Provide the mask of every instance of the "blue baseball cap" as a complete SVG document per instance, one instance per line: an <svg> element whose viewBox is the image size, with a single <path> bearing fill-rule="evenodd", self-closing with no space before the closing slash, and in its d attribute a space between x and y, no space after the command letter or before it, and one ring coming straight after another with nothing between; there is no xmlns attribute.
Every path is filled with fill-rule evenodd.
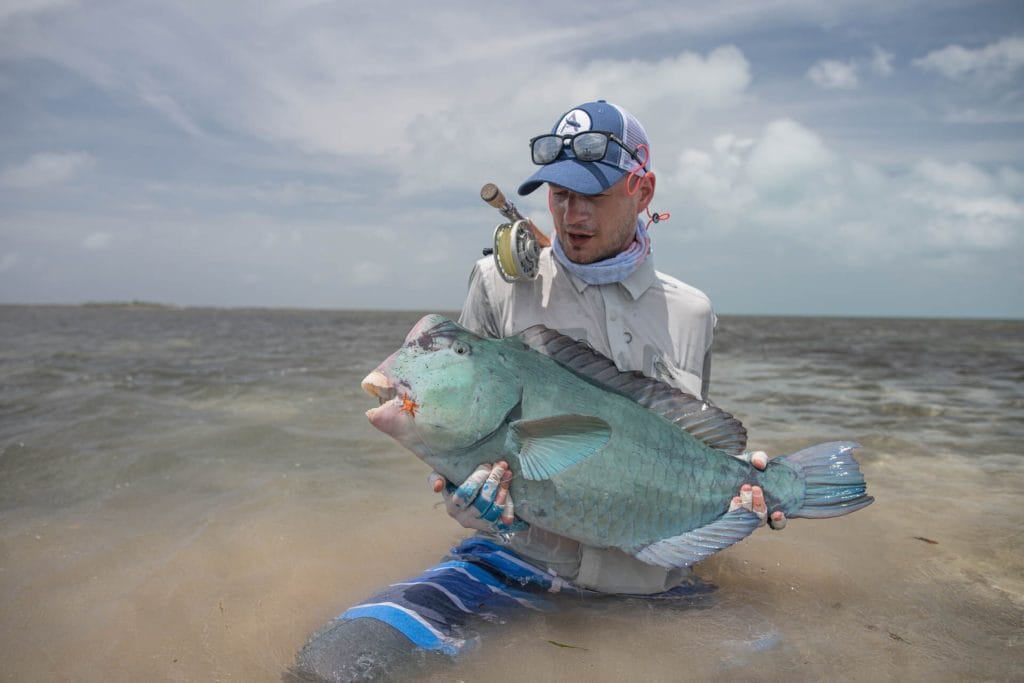
<svg viewBox="0 0 1024 683"><path fill-rule="evenodd" d="M621 107L603 100L598 100L580 105L563 114L551 129L553 135L568 136L587 131L599 131L611 133L626 143L628 149L624 149L617 143L609 141L605 157L597 161L579 161L568 146L563 149L555 161L544 165L519 186L518 195L526 196L546 182L563 187L583 195L593 195L604 192L637 167L637 163L631 155L641 144L647 146L648 154L645 167L650 170L650 144L645 130L636 117Z"/></svg>

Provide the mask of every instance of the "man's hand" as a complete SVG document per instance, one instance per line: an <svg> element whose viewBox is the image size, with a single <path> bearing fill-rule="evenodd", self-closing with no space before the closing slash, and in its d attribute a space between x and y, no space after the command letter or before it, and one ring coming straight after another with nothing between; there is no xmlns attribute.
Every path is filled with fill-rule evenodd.
<svg viewBox="0 0 1024 683"><path fill-rule="evenodd" d="M744 484L740 490L739 495L734 496L730 504L729 512L742 507L755 513L761 519L761 524L768 523L770 527L778 531L786 526L787 520L784 513L780 511L773 512L769 520L767 514L767 508L762 487L754 485ZM751 464L757 469L763 471L767 467L768 459L767 454L763 451L756 451L752 452L746 452L736 457Z"/></svg>
<svg viewBox="0 0 1024 683"><path fill-rule="evenodd" d="M448 514L464 527L485 531L507 531L514 521L514 504L508 489L513 476L505 461L499 461L493 465L482 464L456 489L446 479L436 472L431 473L429 480L434 491L442 494Z"/></svg>

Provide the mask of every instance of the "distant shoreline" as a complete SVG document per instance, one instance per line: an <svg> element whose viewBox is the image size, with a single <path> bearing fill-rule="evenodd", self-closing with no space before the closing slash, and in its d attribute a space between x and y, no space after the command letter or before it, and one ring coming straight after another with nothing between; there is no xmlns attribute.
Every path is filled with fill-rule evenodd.
<svg viewBox="0 0 1024 683"><path fill-rule="evenodd" d="M179 305L139 300L133 300L131 301L111 301L107 302L103 301L95 301L85 302L81 304L69 304L75 306L86 308L134 308L157 309L182 309L183 307Z"/></svg>
<svg viewBox="0 0 1024 683"><path fill-rule="evenodd" d="M445 307L408 309L404 308L345 308L238 305L219 306L215 305L184 305L142 300L125 301L91 301L79 303L22 303L0 302L0 308L44 308L173 311L203 310L230 311L260 311L350 313L413 314L440 313L456 319L459 313L458 309ZM850 314L794 313L768 313L726 312L718 311L718 318L819 319L841 319L871 321L894 321L898 320L923 322L930 321L994 322L1011 323L1024 322L1024 317L967 317L963 318L922 315Z"/></svg>

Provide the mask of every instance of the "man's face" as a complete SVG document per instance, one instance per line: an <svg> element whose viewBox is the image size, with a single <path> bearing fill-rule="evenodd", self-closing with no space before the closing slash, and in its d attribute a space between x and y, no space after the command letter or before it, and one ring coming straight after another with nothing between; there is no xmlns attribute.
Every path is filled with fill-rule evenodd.
<svg viewBox="0 0 1024 683"><path fill-rule="evenodd" d="M549 206L557 236L565 254L571 261L582 264L592 263L613 257L628 247L634 239L637 215L648 205L653 194L654 182L653 172L641 178L633 196L627 193L627 183L625 178L603 193L596 195L582 195L556 185L549 185Z"/></svg>

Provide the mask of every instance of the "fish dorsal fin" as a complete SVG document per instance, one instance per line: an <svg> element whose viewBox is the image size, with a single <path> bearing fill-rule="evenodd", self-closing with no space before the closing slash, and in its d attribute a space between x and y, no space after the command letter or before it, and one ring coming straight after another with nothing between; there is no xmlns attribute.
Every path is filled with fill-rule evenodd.
<svg viewBox="0 0 1024 683"><path fill-rule="evenodd" d="M585 460L605 446L611 436L611 427L600 418L578 415L560 415L552 417L534 420L518 420L510 423L506 443L509 450L518 454L520 462L519 470L524 478L536 481L545 480Z"/></svg>
<svg viewBox="0 0 1024 683"><path fill-rule="evenodd" d="M666 419L709 446L733 455L742 453L746 445L747 433L741 422L733 416L708 402L636 371L623 372L616 367L614 362L596 351L584 342L578 341L542 325L535 325L517 334L518 339L529 348L549 357L578 375L629 398Z"/></svg>

